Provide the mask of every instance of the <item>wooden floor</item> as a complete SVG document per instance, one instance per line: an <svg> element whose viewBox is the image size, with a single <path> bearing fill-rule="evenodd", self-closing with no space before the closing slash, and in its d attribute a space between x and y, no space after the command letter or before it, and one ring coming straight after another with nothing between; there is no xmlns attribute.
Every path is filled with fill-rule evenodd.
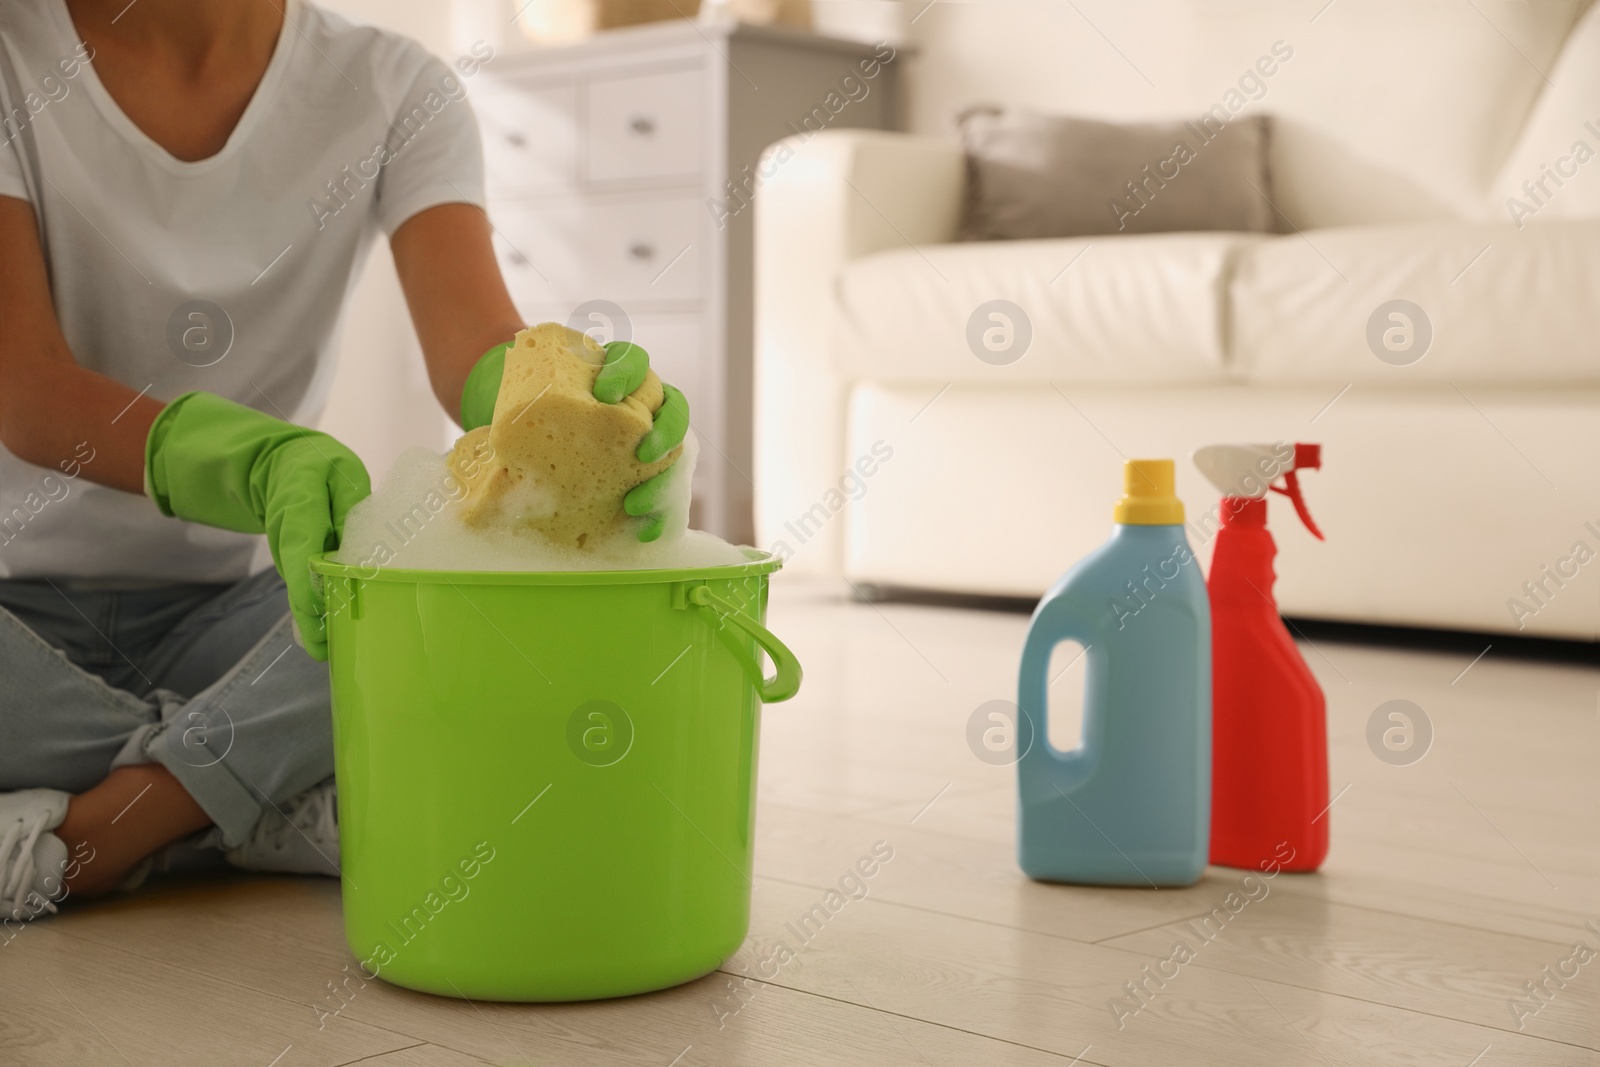
<svg viewBox="0 0 1600 1067"><path fill-rule="evenodd" d="M1186 931L1195 956L1137 1006L1124 989L1168 957L1181 928L1240 890L1241 872L1218 868L1189 890L1088 889L1032 884L1019 873L1013 853L1014 770L984 764L966 747L966 723L978 704L1013 695L1024 616L944 608L847 603L830 589L790 582L775 590L771 626L794 645L808 671L803 695L764 714L752 941L720 973L672 991L603 1004L520 1006L449 1001L370 982L326 1021L316 1006L347 973L337 885L327 880L245 877L168 885L33 923L0 949L0 1063L24 1065L313 1065L582 1064L1165 1065L1600 1065L1600 956L1573 955L1577 942L1600 949L1600 672L1590 668L1459 654L1411 652L1326 643L1302 647L1329 696L1334 847L1322 874L1276 877L1209 943ZM850 903L769 983L742 979L758 955L878 840L894 848L864 901ZM1393 698L1424 708L1436 735L1425 758L1402 767L1380 761L1365 738L1371 712ZM1067 668L1056 687L1065 702L1082 665ZM1528 982L1545 982L1546 994L1530 1000Z"/></svg>

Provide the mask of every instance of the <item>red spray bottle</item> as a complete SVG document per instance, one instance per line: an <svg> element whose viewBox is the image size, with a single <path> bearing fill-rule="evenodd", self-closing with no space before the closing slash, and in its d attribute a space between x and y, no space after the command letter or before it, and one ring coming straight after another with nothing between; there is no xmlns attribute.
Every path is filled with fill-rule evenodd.
<svg viewBox="0 0 1600 1067"><path fill-rule="evenodd" d="M1223 495L1220 522L1208 582L1212 627L1213 677L1213 757L1210 861L1217 865L1257 869L1272 861L1289 871L1313 871L1324 861L1329 835L1325 698L1280 617L1273 594L1275 544L1266 524L1267 490L1288 496L1309 532L1322 539L1301 495L1297 471L1320 468L1320 445L1280 443L1276 445L1214 445L1195 451L1194 463Z"/></svg>

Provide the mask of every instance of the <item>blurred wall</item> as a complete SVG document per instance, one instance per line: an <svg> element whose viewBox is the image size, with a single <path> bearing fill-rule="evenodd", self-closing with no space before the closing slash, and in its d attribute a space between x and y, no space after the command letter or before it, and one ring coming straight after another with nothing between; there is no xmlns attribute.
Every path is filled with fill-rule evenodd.
<svg viewBox="0 0 1600 1067"><path fill-rule="evenodd" d="M1101 118L1127 121L1192 113L1195 100L1220 95L1277 39L1293 45L1301 67L1336 67L1348 84L1349 122L1381 121L1382 89L1409 89L1439 61L1413 52L1419 28L1424 26L1438 51L1453 50L1489 64L1518 68L1538 85L1566 32L1591 0L1476 0L1475 4L1434 0L1167 0L1139 3L1102 0L902 0L914 54L910 61L910 129L922 133L954 133L954 115L973 102L990 102L1057 112L1083 110ZM1272 97L1318 92L1320 87L1278 85ZM1532 93L1507 103L1526 112ZM1270 99L1267 111L1297 102Z"/></svg>
<svg viewBox="0 0 1600 1067"><path fill-rule="evenodd" d="M905 0L913 48L908 60L910 130L953 137L957 113L979 101L1121 122L1191 117L1231 98L1225 110L1271 113L1272 202L1298 228L1480 217L1491 185L1516 142L1585 0L1217 0Z"/></svg>

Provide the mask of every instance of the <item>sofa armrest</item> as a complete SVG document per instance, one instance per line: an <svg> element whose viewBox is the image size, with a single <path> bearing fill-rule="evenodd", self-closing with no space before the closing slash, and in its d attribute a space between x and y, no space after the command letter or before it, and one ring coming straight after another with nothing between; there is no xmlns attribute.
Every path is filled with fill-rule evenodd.
<svg viewBox="0 0 1600 1067"><path fill-rule="evenodd" d="M769 147L759 169L766 178L755 200L755 520L760 545L785 556L792 571L838 575L842 568L844 494L839 485L856 457L845 456L846 380L834 358L835 285L840 269L849 261L874 252L908 244L946 243L955 238L964 186L963 157L958 146L936 138L874 131L837 130L790 138Z"/></svg>

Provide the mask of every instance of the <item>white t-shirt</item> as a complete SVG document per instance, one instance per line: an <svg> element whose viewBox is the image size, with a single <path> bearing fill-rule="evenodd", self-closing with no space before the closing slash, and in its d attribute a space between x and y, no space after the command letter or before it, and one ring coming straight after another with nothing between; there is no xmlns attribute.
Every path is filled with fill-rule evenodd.
<svg viewBox="0 0 1600 1067"><path fill-rule="evenodd" d="M102 86L62 0L6 0L0 7L0 195L29 200L36 210L56 311L65 339L79 364L161 400L204 389L293 422L317 418L334 372L335 326L376 228L388 234L424 208L451 201L483 204L481 148L465 85L485 56L463 57L454 70L405 37L348 22L310 4L293 0L265 75L224 149L201 162L179 162L136 127ZM90 483L79 462L95 462L87 445L62 471L34 466L0 448L0 577L58 577L79 581L228 581L249 574L261 539L163 517L148 498Z"/></svg>

